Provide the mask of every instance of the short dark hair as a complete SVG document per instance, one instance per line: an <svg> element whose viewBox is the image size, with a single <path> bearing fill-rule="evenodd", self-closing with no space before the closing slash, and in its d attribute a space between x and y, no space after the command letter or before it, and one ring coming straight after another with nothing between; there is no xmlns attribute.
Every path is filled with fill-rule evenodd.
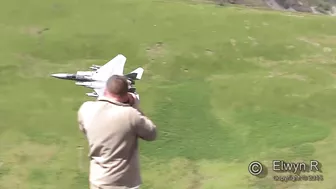
<svg viewBox="0 0 336 189"><path fill-rule="evenodd" d="M127 78L124 76L117 75L113 75L107 80L106 87L107 91L111 94L121 97L127 95L128 91L128 85Z"/></svg>

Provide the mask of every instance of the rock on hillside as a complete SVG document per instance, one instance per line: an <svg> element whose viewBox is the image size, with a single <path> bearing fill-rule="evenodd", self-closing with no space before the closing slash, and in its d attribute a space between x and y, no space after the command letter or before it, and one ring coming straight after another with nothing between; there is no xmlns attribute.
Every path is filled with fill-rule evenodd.
<svg viewBox="0 0 336 189"><path fill-rule="evenodd" d="M276 10L288 11L305 12L313 13L318 14L327 14L332 15L336 14L336 6L336 0L212 0L215 2L222 5L227 4L238 4L247 6L252 7L267 7Z"/></svg>

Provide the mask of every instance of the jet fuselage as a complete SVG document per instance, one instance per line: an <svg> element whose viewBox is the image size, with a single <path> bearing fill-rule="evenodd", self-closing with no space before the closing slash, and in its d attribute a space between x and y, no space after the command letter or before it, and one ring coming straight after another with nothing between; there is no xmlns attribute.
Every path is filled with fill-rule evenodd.
<svg viewBox="0 0 336 189"><path fill-rule="evenodd" d="M83 75L73 74L63 73L59 73L57 74L53 74L50 76L60 79L69 80L81 82L87 82L94 81L91 77L90 75Z"/></svg>
<svg viewBox="0 0 336 189"><path fill-rule="evenodd" d="M89 96L93 97L97 97L103 95L104 89L107 81L110 76L115 75L123 75L127 78L129 85L129 92L135 93L136 89L134 85L135 85L135 80L140 80L144 71L144 69L140 67L127 74L123 74L123 71L126 60L126 57L121 54L119 54L102 66L94 65L90 66L91 71L78 71L75 73L63 73L51 74L52 77L64 80L70 80L75 81L76 85L85 87L93 89L93 92L89 93L85 93Z"/></svg>

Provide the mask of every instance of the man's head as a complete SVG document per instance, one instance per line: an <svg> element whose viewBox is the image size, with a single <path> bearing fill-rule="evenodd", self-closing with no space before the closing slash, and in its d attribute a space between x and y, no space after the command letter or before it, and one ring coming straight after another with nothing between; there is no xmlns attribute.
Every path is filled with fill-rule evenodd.
<svg viewBox="0 0 336 189"><path fill-rule="evenodd" d="M125 76L113 75L107 81L105 90L104 95L107 97L109 97L121 102L124 102L128 100L128 82Z"/></svg>

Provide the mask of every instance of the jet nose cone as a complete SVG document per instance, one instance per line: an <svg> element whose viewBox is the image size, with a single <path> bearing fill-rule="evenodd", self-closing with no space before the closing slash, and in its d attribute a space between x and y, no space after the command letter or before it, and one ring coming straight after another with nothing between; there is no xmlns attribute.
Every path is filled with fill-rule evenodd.
<svg viewBox="0 0 336 189"><path fill-rule="evenodd" d="M51 74L52 77L59 78L66 78L67 76L67 74L59 73L57 74Z"/></svg>

